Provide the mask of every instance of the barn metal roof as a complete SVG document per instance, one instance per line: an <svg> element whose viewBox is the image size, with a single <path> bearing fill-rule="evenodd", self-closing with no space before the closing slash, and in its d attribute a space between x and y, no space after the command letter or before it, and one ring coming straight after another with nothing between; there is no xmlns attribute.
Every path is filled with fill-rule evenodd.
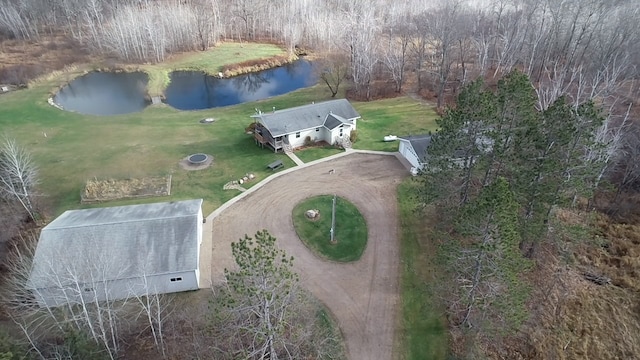
<svg viewBox="0 0 640 360"><path fill-rule="evenodd" d="M83 283L139 277L143 275L150 275L195 270L198 265L198 225L202 199L193 200L67 211L42 229L34 258L30 280L31 286L38 288L47 287L52 280L52 274L64 274L61 282L72 282L67 278L71 272L78 277L72 281Z"/></svg>
<svg viewBox="0 0 640 360"><path fill-rule="evenodd" d="M353 120L361 117L347 99L338 99L329 101L305 105L297 107L256 114L251 116L260 119L260 121L268 130L275 137L297 132L304 130L324 126L330 130L343 123L353 124Z"/></svg>

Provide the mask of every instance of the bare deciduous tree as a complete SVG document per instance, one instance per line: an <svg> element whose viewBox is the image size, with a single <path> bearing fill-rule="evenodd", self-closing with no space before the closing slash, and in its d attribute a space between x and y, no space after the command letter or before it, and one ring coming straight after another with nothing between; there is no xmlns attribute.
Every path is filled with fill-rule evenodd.
<svg viewBox="0 0 640 360"><path fill-rule="evenodd" d="M166 357L166 351L164 331L166 319L170 313L170 297L157 294L156 289L150 287L145 275L140 281L132 280L125 289L130 295L124 299L114 296L114 282L105 279L120 278L124 269L106 254L97 261L78 258L70 259L61 254L48 260L42 260L36 268L33 262L37 246L36 234L32 234L13 244L5 263L8 271L4 278L0 299L15 323L22 331L34 351L40 355L50 350L52 340L78 334L92 342L111 359L117 359L122 350L124 332L130 325L145 324L144 329L150 329L152 340L161 354ZM62 266L54 266L53 263L63 261Z"/></svg>
<svg viewBox="0 0 640 360"><path fill-rule="evenodd" d="M453 64L457 60L454 54L454 48L459 41L460 35L457 30L458 19L459 19L461 8L460 0L447 4L442 7L430 12L425 15L427 23L425 30L427 30L428 48L432 49L430 65L430 71L433 75L435 79L435 85L437 100L437 106L440 107L444 105L444 96Z"/></svg>
<svg viewBox="0 0 640 360"><path fill-rule="evenodd" d="M37 172L37 168L29 152L23 147L18 144L14 139L4 136L1 141L0 146L0 195L7 199L19 202L31 218L35 220L37 213L33 199L35 188L38 182Z"/></svg>
<svg viewBox="0 0 640 360"><path fill-rule="evenodd" d="M405 76L409 46L411 40L414 35L412 27L405 18L396 19L396 23L387 28L385 41L386 45L383 49L381 59L395 84L395 91L399 93L402 89L405 80Z"/></svg>
<svg viewBox="0 0 640 360"><path fill-rule="evenodd" d="M167 352L164 333L166 319L170 316L170 301L167 295L158 293L157 289L151 287L147 280L147 276L143 276L143 287L147 292L143 295L136 295L137 291L132 290L132 295L138 303L140 311L138 316L145 318L146 328L151 331L154 344L157 350L161 353L163 358L167 358Z"/></svg>
<svg viewBox="0 0 640 360"><path fill-rule="evenodd" d="M319 73L319 76L329 89L331 93L332 98L336 96L340 89L340 85L344 82L349 68L348 61L344 54L338 52L334 52L329 54L324 55L323 58L316 63L316 68Z"/></svg>
<svg viewBox="0 0 640 360"><path fill-rule="evenodd" d="M350 8L345 15L345 33L344 43L348 51L350 58L351 70L350 74L355 86L356 92L361 93L364 91L366 100L370 100L371 89L374 73L374 68L378 61L378 55L376 47L376 34L379 22L374 11L371 7L367 7L362 3L350 4Z"/></svg>

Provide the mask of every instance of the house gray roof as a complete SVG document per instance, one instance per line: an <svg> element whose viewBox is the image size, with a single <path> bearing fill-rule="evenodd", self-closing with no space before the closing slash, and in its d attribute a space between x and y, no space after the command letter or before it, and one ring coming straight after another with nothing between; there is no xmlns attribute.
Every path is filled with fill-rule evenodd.
<svg viewBox="0 0 640 360"><path fill-rule="evenodd" d="M344 123L348 123L348 120L347 120L340 116L332 113L330 113L326 118L324 125L327 129L332 130Z"/></svg>
<svg viewBox="0 0 640 360"><path fill-rule="evenodd" d="M297 132L304 130L323 126L332 129L344 123L352 124L354 119L361 117L350 103L345 99L338 99L329 101L305 105L297 107L256 114L251 116L260 121L274 137Z"/></svg>
<svg viewBox="0 0 640 360"><path fill-rule="evenodd" d="M69 282L65 279L72 271L81 283L139 277L143 275L148 275L195 270L198 265L198 241L199 217L202 199L184 201L67 211L42 229L34 258L30 281L31 286L38 288L47 288L52 280L52 274L61 274L63 282Z"/></svg>
<svg viewBox="0 0 640 360"><path fill-rule="evenodd" d="M423 134L421 135L403 136L399 138L401 139L407 140L411 145L416 154L422 161L426 156L426 151L430 144L431 144L431 140L432 136L427 134Z"/></svg>

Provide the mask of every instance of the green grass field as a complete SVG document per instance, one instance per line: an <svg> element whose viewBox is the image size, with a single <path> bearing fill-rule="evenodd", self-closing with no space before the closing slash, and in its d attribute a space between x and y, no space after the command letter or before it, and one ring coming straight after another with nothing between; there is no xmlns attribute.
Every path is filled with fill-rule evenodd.
<svg viewBox="0 0 640 360"><path fill-rule="evenodd" d="M326 146L322 147L313 147L294 152L297 157L305 163L320 159L343 152L344 151L333 146Z"/></svg>
<svg viewBox="0 0 640 360"><path fill-rule="evenodd" d="M405 355L402 359L413 360L436 360L447 359L449 347L449 341L443 304L439 300L436 289L441 288L438 261L436 255L438 251L438 242L432 238L431 226L420 213L416 212L416 203L415 196L417 183L410 179L406 179L398 188L398 201L400 212L401 234L401 299L402 326L398 334L397 348L402 349Z"/></svg>
<svg viewBox="0 0 640 360"><path fill-rule="evenodd" d="M323 84L261 101L200 111L178 111L164 105L152 106L139 113L105 117L84 115L62 111L47 104L48 97L59 87L92 67L88 65L64 72L57 72L32 83L28 89L0 95L0 133L14 138L31 152L39 169L38 201L49 220L65 210L86 207L80 204L80 194L87 179L132 178L172 174L171 196L112 202L92 206L107 206L197 198L205 199L203 212L207 214L238 194L237 190L222 190L223 185L251 171L257 178L244 186L250 187L271 174L266 165L280 158L288 169L296 165L287 157L256 146L252 137L244 132L255 109L287 108L330 99L330 93ZM432 250L419 219L414 214L408 185L404 184L399 191L402 214L402 255L403 260L402 295L403 322L398 350L407 353L406 359L442 359L446 353L447 345L446 329L429 286L429 271L435 267L428 261ZM381 137L391 134L399 136L422 133L435 129L435 113L433 109L407 97L352 103L362 116L358 123L358 138L354 148L388 151L397 151L397 142L385 143ZM154 88L165 86L165 75L171 69L218 69L229 63L280 54L283 50L271 45L243 44L226 44L210 51L183 56L149 68ZM201 171L185 171L177 163L191 153L205 153L214 156L213 166ZM296 153L304 161L310 161L337 153L335 149L310 149ZM366 245L361 243L353 248L339 251L334 257L340 259L357 259ZM339 246L352 238L344 229L358 224L339 224L336 232ZM210 124L200 124L199 119L213 117L217 122ZM328 226L321 239L328 245ZM361 223L364 233L366 243L366 226ZM351 217L338 215L338 219L347 219ZM326 208L321 214L330 216Z"/></svg>
<svg viewBox="0 0 640 360"><path fill-rule="evenodd" d="M383 142L383 136L388 135L404 136L427 133L431 131L435 131L437 127L435 121L437 115L433 107L424 105L408 97L399 97L395 98L374 101L353 103L356 109L362 117L357 123L358 138L352 146L356 149L363 149L385 151L398 151L398 142Z"/></svg>
<svg viewBox="0 0 640 360"><path fill-rule="evenodd" d="M332 209L333 195L324 195L307 199L296 205L293 210L293 223L297 233L302 242L322 257L339 262L348 262L358 260L364 251L367 241L367 227L364 219L355 205L342 198L338 197L336 203L335 245L330 242L330 234L332 215ZM312 221L306 218L305 211L312 209L316 209L320 211L319 219Z"/></svg>
<svg viewBox="0 0 640 360"><path fill-rule="evenodd" d="M31 88L0 95L0 132L14 138L31 152L40 170L39 201L50 218L68 209L84 207L79 203L85 180L92 178L131 178L172 174L171 197L111 202L107 205L115 205L195 198L205 199L204 213L208 213L239 193L235 190L222 191L222 186L229 181L238 179L248 172L254 173L257 178L245 186L251 186L272 173L265 166L276 159L282 159L286 169L295 165L288 157L257 147L251 136L244 133L244 128L253 120L249 117L256 109L286 108L331 99L329 91L322 84L261 101L199 111L179 111L164 105L150 106L141 112L107 117L86 115L62 111L49 105L46 100L60 86L84 72L77 69L71 72L53 74L31 84ZM359 139L354 147L396 151L397 144L381 143L377 140L387 132L405 133L418 132L433 126L434 111L405 96L400 98L353 104L364 117L358 124ZM200 66L206 62L210 68L216 68L232 60L239 44L222 45L210 51L184 57L182 65L177 59L157 68ZM177 163L191 153L206 153L215 157L212 167L199 171L184 171ZM253 49L259 58L278 51L276 47L267 44L260 52L260 45L244 44L242 49ZM313 149L308 154L300 153L305 162L324 156L325 152ZM212 124L200 124L199 119L212 116L217 121ZM327 156L335 152L327 150Z"/></svg>

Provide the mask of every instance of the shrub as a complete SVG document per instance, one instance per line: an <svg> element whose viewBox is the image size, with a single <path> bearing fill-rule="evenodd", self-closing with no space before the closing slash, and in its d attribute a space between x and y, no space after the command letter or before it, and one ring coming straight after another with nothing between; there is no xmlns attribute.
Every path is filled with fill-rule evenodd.
<svg viewBox="0 0 640 360"><path fill-rule="evenodd" d="M355 143L357 141L358 133L357 135L357 130L352 130L350 133L349 140L350 138L351 143Z"/></svg>
<svg viewBox="0 0 640 360"><path fill-rule="evenodd" d="M306 136L304 140L304 146L310 146L314 144L314 143L311 138L310 136Z"/></svg>

